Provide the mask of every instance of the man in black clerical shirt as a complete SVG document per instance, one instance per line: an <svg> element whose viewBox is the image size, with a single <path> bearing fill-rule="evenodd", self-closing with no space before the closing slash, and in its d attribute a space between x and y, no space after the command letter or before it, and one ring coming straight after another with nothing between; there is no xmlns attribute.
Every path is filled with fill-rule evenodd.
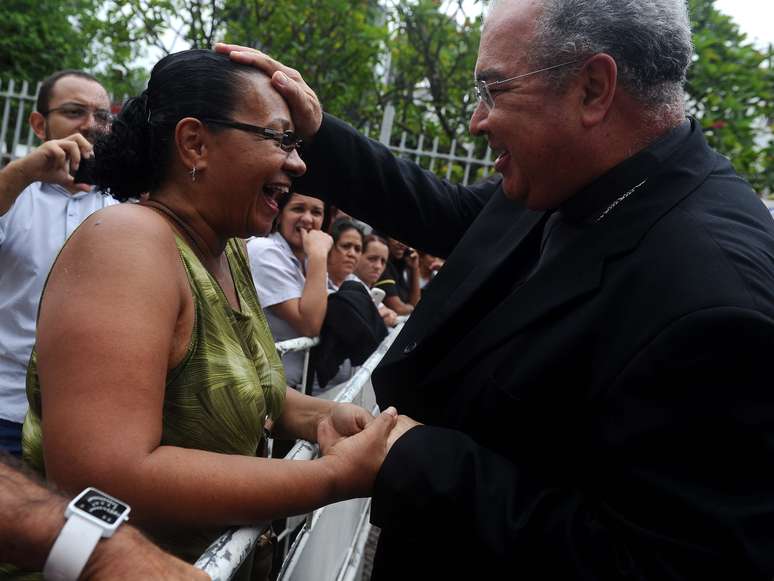
<svg viewBox="0 0 774 581"><path fill-rule="evenodd" d="M727 160L709 148L696 121L685 118L683 84L693 55L685 0L497 0L485 19L474 78L479 101L469 126L499 153L495 166L502 178L467 187L443 182L320 110L317 99L298 73L257 52L233 53L233 59L265 69L290 105L295 129L306 138L301 152L309 168L295 189L321 196L404 242L448 260L372 377L378 401L404 414L386 443L357 434L336 458L342 477L360 477L373 497L371 520L382 528L374 569L374 579L508 579L771 580L774 574L774 395L770 387L769 350L774 341L774 223L748 184L738 177Z"/></svg>

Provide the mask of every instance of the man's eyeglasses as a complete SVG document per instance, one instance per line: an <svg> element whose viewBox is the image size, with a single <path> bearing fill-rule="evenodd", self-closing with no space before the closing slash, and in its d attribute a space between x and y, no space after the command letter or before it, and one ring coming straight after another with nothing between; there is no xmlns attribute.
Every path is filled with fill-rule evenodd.
<svg viewBox="0 0 774 581"><path fill-rule="evenodd" d="M53 113L58 113L68 119L73 120L80 120L86 118L89 114L93 115L94 119L97 124L105 126L110 124L113 119L113 115L109 110L100 108L94 108L78 104L72 103L48 110L44 115L47 116Z"/></svg>
<svg viewBox="0 0 774 581"><path fill-rule="evenodd" d="M548 71L579 62L578 60L573 60L515 76L506 79L488 82L482 79L476 80L475 87L475 94L479 102L483 102L487 106L488 110L493 110L495 103L490 88L543 72ZM508 89L500 89L503 90L510 90Z"/></svg>
<svg viewBox="0 0 774 581"><path fill-rule="evenodd" d="M302 139L294 132L289 130L285 131L281 131L239 122L224 119L206 118L200 120L205 123L213 124L249 132L255 134L261 138L275 141L283 151L290 153L295 149L298 149L302 143Z"/></svg>

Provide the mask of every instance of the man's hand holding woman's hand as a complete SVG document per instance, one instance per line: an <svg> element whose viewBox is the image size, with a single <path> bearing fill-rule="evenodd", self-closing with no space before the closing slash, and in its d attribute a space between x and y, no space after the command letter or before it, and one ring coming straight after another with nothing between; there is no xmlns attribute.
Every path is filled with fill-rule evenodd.
<svg viewBox="0 0 774 581"><path fill-rule="evenodd" d="M305 139L309 140L316 134L322 124L322 109L319 101L313 90L307 85L298 71L286 66L263 53L253 48L232 44L216 43L213 49L217 52L228 54L233 61L258 68L271 77L272 85L286 100L290 109L295 131Z"/></svg>
<svg viewBox="0 0 774 581"><path fill-rule="evenodd" d="M388 452L397 439L419 423L406 416L399 416L394 407L390 407L375 418L360 408L365 416L360 413L347 417L349 412L344 409L340 411L338 417L336 410L318 424L318 441L322 452L327 460L331 464L337 486L337 496L344 498L350 496L371 496L374 482ZM353 435L344 434L348 429ZM364 421L368 424L362 427Z"/></svg>

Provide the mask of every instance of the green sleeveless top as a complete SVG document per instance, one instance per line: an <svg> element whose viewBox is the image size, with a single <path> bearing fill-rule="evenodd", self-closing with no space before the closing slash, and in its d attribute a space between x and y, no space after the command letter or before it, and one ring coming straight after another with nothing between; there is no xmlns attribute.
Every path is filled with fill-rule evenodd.
<svg viewBox="0 0 774 581"><path fill-rule="evenodd" d="M195 307L195 319L187 354L179 365L168 371L166 379L161 445L200 449L214 452L255 456L262 441L265 418L279 418L283 407L286 387L284 371L253 284L244 247L234 238L227 243L226 254L242 311L233 310L219 285L203 266L191 248L176 234L176 243L189 280ZM42 446L40 386L36 367L37 355L33 349L27 376L27 394L30 406L23 428L23 459L41 474L45 475ZM189 562L195 561L223 530L181 530L172 538L153 537L157 543Z"/></svg>

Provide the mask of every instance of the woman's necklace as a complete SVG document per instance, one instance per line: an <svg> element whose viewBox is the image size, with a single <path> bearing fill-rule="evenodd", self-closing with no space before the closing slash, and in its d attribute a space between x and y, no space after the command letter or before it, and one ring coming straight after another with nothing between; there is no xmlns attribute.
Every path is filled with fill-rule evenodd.
<svg viewBox="0 0 774 581"><path fill-rule="evenodd" d="M145 200L141 205L149 206L160 211L171 219L187 237L192 244L202 260L206 260L211 254L207 245L203 238L190 226L186 223L170 208L165 204L156 200Z"/></svg>

